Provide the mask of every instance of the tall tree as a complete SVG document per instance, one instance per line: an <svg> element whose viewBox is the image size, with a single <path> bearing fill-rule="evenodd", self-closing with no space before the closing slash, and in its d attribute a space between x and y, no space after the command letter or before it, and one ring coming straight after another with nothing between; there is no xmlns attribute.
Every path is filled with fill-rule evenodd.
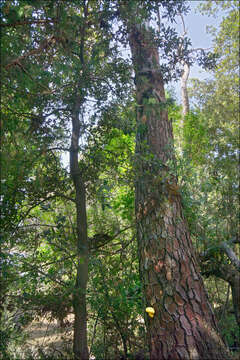
<svg viewBox="0 0 240 360"><path fill-rule="evenodd" d="M240 294L239 289L239 261L237 255L238 251L239 237L237 233L238 225L237 213L239 208L238 193L239 182L238 165L239 161L238 152L239 143L238 134L239 112L239 79L237 71L239 67L239 18L238 3L234 1L225 2L207 1L202 4L201 10L205 13L216 16L219 10L225 10L225 15L218 29L209 29L213 37L214 51L218 56L218 60L212 73L213 79L206 81L192 80L190 88L190 94L196 105L207 132L207 145L201 152L207 151L207 156L203 156L198 168L204 167L205 180L200 169L202 187L204 181L210 185L208 192L210 198L212 192L212 201L205 204L207 210L208 224L210 217L214 226L211 232L209 225L205 226L206 249L202 254L202 263L204 274L208 276L213 275L221 278L230 283L232 291L232 296L236 320L239 325ZM196 141L193 136L189 149L192 153L192 159L199 159L199 146ZM211 252L218 254L213 261L209 261L209 256ZM201 128L200 120L197 120L196 127ZM198 150L194 155L193 146ZM193 131L197 133L197 128Z"/></svg>
<svg viewBox="0 0 240 360"><path fill-rule="evenodd" d="M74 187L73 200L76 205L77 233L76 246L77 258L77 269L75 289L73 291L73 306L75 315L74 334L74 349L75 358L83 360L88 359L88 354L86 320L86 294L88 263L88 245L86 211L86 174L79 158L79 154L84 150L85 146L80 147L80 140L92 126L96 125L102 110L99 104L108 104L116 97L122 98L128 86L120 86L121 82L125 85L128 74L126 63L117 57L116 47L111 45L111 33L108 32L109 28L105 26L104 19L109 17L108 2L102 4L83 0L66 3L60 0L54 3L47 1L32 2L27 0L21 2L17 1L13 4L6 2L2 4L4 16L1 27L5 29L4 46L7 55L3 62L4 72L11 75L5 77L6 88L12 88L17 97L10 97L15 105L22 95L30 108L28 116L33 118L30 134L37 134L40 139L51 137L56 148L70 151L70 172ZM56 126L61 133L68 134L68 118L71 119L72 130L69 149L64 146L59 146L54 130ZM89 120L88 115L89 111L98 113L93 122ZM18 38L23 33L20 43ZM49 123L46 115L50 116ZM11 86L16 82L18 86ZM65 143L70 140L65 138Z"/></svg>
<svg viewBox="0 0 240 360"><path fill-rule="evenodd" d="M164 86L164 79L166 75L162 71L159 61L158 49L151 29L146 21L146 13L142 9L147 5L145 1L137 2L132 1L127 4L121 4L121 14L124 22L126 23L135 74L136 89L137 113L136 159L136 195L135 206L137 226L137 236L139 252L140 271L144 288L145 306L151 308L152 316L146 319L149 338L151 359L229 359L229 355L218 333L217 327L213 313L211 309L199 270L186 222L183 215L180 190L177 183L177 178L171 165L175 162L172 145L173 141L172 125L168 117ZM178 12L184 11L184 5L182 1L160 3L164 15L172 21ZM177 44L169 37L167 43L168 49ZM175 33L168 30L169 35ZM137 22L132 20L138 18Z"/></svg>

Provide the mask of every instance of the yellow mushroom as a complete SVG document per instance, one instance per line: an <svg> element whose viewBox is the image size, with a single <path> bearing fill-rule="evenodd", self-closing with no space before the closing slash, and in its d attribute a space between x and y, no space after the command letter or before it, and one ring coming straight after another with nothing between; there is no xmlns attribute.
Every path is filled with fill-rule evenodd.
<svg viewBox="0 0 240 360"><path fill-rule="evenodd" d="M146 311L151 318L153 318L155 313L155 311L153 307L148 307L147 306Z"/></svg>

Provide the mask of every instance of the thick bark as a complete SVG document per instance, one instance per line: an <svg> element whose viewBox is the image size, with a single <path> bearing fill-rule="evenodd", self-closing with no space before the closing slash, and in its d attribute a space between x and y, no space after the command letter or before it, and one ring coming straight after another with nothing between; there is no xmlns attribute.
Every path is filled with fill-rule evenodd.
<svg viewBox="0 0 240 360"><path fill-rule="evenodd" d="M147 317L146 322L149 338L151 360L168 359L230 359L229 354L218 334L215 319L208 300L200 274L192 244L183 214L180 194L178 188L176 177L170 174L169 161L174 161L174 156L172 148L173 137L172 126L169 120L165 103L165 97L164 86L159 65L158 49L152 43L150 32L143 27L131 25L128 29L130 44L135 71L137 103L138 107L137 116L136 161L136 208L137 234L141 276L144 288L145 304L154 308L155 314L154 318Z"/></svg>
<svg viewBox="0 0 240 360"><path fill-rule="evenodd" d="M78 148L80 132L80 127L79 112L81 104L80 100L76 101L75 108L72 114L72 134L70 154L70 170L74 185L76 194L77 231L77 252L78 256L77 263L77 273L75 287L73 297L73 306L75 318L74 321L74 333L73 348L75 360L88 360L89 356L87 344L87 324L86 301L86 291L88 276L88 246L87 227L86 204L86 199L85 186L78 162Z"/></svg>

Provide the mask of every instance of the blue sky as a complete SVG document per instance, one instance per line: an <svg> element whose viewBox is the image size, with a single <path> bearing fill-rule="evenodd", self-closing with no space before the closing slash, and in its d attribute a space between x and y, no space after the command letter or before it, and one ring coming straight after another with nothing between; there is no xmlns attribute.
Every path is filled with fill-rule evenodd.
<svg viewBox="0 0 240 360"><path fill-rule="evenodd" d="M212 36L206 32L206 27L209 25L219 28L218 27L224 15L223 11L219 10L216 17L211 16L203 15L197 10L198 5L204 1L193 0L189 2L191 9L189 13L185 18L185 24L188 32L188 36L192 41L192 47L195 48L201 47L204 48L208 48L212 46ZM210 74L199 67L199 66L195 65L191 68L190 77L197 77L201 79L208 78Z"/></svg>
<svg viewBox="0 0 240 360"><path fill-rule="evenodd" d="M188 15L184 17L186 29L187 29L188 35L192 42L192 47L195 48L201 47L202 48L208 48L212 46L212 36L206 32L206 26L213 26L217 28L222 20L224 13L223 11L219 10L216 17L211 16L203 15L197 10L198 5L204 1L191 0L189 2L191 9ZM211 76L209 72L205 71L197 65L193 65L190 72L190 78L198 78L202 80L210 77ZM180 82L172 84L175 89L177 97L180 98ZM182 30L182 26L179 20L177 27L181 34Z"/></svg>
<svg viewBox="0 0 240 360"><path fill-rule="evenodd" d="M192 47L195 48L201 47L204 48L208 48L212 46L212 36L206 32L206 27L210 25L217 28L222 20L224 13L223 11L219 10L216 17L203 15L199 13L197 9L198 5L203 1L191 0L189 2L191 10L187 16L185 16L185 25L188 32L188 36L192 42ZM210 77L212 75L210 73L205 71L197 65L193 65L190 74L190 78L198 78L202 80ZM169 85L174 88L179 104L180 102L180 81ZM63 159L64 165L68 164L68 153L63 154ZM179 20L177 27L180 33L182 32L182 26ZM123 49L123 53L124 52L129 55L129 50Z"/></svg>

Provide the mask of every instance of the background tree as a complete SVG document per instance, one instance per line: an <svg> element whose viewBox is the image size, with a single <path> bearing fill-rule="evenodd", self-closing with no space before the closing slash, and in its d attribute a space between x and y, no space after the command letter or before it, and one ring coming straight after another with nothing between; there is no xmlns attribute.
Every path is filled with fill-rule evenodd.
<svg viewBox="0 0 240 360"><path fill-rule="evenodd" d="M107 103L110 91L112 97L117 94L119 100L122 92L126 92L127 87L119 88L119 80L128 74L124 61L117 60L115 48L110 49L110 37L106 28L102 30L102 24L99 19L108 15L108 6L98 11L99 4L91 4L84 1L67 4L64 8L62 0L54 5L50 2L31 3L27 1L10 6L6 3L3 7L4 19L2 26L7 28L3 50L8 51L8 56L3 63L6 72L16 71L16 77L12 76L18 85L15 92L19 99L20 93L30 92L30 98L27 103L32 110L37 108L40 115L32 116L30 133L38 133L40 139L45 136L45 132L51 132L47 126L55 124L62 131L68 132L67 127L68 122L66 116L72 116L72 137L70 149L70 170L75 189L75 198L72 192L73 200L76 204L77 216L77 241L76 248L78 255L78 260L76 286L73 292L73 301L75 313L74 352L76 358L88 358L86 327L86 306L85 302L87 277L88 247L86 213L85 177L83 169L79 167L79 140L86 132L88 126L89 130L95 124L91 123L87 126L84 111L88 111L87 99L95 97L98 107L98 113L101 101ZM12 42L16 43L16 34L25 33L19 47L16 45L15 53L11 53ZM103 83L103 71L111 75L111 88L107 82ZM48 108L52 110L51 114L55 117L47 124L46 120ZM106 62L104 55L106 51L112 58L112 62ZM56 145L56 134L52 131L50 135ZM97 38L96 33L101 31L101 38ZM16 26L18 30L20 25L21 31L17 33ZM25 15L29 15L26 21ZM82 119L78 118L81 113Z"/></svg>

